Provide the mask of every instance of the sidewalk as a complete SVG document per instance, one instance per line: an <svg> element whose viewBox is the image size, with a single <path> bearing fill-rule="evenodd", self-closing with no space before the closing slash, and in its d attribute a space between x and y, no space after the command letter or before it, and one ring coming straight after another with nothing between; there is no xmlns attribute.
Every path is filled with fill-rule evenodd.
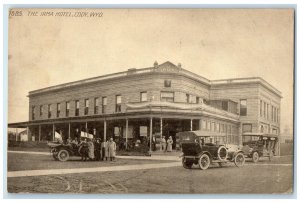
<svg viewBox="0 0 300 203"><path fill-rule="evenodd" d="M175 152L171 154L168 154L163 152L160 154L161 153L153 154L150 156L116 156L116 158L125 159L131 159L148 160L157 160L174 161L181 161L181 158L179 157L180 153ZM42 152L24 151L10 151L9 149L8 153L12 153L27 154L44 155L50 156L51 154L48 152Z"/></svg>

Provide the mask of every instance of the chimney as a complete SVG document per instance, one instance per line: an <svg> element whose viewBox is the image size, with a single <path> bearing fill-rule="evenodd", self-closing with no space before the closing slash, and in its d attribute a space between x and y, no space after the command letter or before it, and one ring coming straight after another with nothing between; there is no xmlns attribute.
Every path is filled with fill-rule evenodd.
<svg viewBox="0 0 300 203"><path fill-rule="evenodd" d="M158 66L158 62L156 60L154 63L154 68L157 68Z"/></svg>
<svg viewBox="0 0 300 203"><path fill-rule="evenodd" d="M180 68L181 70L182 66L181 68L181 63L178 63L178 68Z"/></svg>

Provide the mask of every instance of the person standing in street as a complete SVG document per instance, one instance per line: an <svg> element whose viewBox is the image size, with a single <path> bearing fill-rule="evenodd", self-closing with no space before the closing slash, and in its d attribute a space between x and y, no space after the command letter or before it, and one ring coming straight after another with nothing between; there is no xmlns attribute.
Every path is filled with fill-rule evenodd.
<svg viewBox="0 0 300 203"><path fill-rule="evenodd" d="M166 141L165 136L162 136L161 143L161 145L162 151L166 151Z"/></svg>
<svg viewBox="0 0 300 203"><path fill-rule="evenodd" d="M113 161L115 159L116 153L116 144L113 140L113 138L110 138L109 142L108 143L108 148L107 146L108 150L108 154L109 156L111 161Z"/></svg>
<svg viewBox="0 0 300 203"><path fill-rule="evenodd" d="M172 147L173 141L172 136L169 136L168 140L167 141L167 152L172 152Z"/></svg>

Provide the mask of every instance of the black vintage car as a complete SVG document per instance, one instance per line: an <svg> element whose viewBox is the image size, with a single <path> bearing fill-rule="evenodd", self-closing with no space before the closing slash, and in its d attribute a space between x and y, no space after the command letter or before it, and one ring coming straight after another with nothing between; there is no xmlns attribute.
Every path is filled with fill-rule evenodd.
<svg viewBox="0 0 300 203"><path fill-rule="evenodd" d="M244 133L243 136L243 148L242 148L244 152L246 157L251 158L254 163L258 162L260 157L268 157L270 162L275 154L275 150L278 143L278 135L274 134L254 133Z"/></svg>
<svg viewBox="0 0 300 203"><path fill-rule="evenodd" d="M221 166L229 161L234 162L237 167L243 166L245 161L245 157L242 151L238 145L234 145L220 144L225 141L225 136L220 134L214 134L210 132L202 131L187 131L185 132L181 132L177 133L178 138L179 137L182 150L183 153L182 158L182 163L184 168L190 169L194 164L199 166L200 169L203 170L207 169L212 163L217 163ZM215 137L216 143L213 143L213 139Z"/></svg>
<svg viewBox="0 0 300 203"><path fill-rule="evenodd" d="M66 144L59 142L49 142L48 145L49 149L50 147L50 152L52 155L54 159L54 160L65 161L69 160L70 156L81 156L81 154L79 152L79 146L75 144Z"/></svg>

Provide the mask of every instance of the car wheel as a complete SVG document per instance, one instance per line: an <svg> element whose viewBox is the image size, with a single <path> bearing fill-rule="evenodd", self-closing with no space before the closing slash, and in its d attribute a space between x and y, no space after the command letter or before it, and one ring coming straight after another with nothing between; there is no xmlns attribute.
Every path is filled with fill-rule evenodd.
<svg viewBox="0 0 300 203"><path fill-rule="evenodd" d="M210 163L210 159L208 155L206 154L202 154L200 158L199 159L199 166L201 170L205 170L209 167Z"/></svg>
<svg viewBox="0 0 300 203"><path fill-rule="evenodd" d="M182 164L185 169L191 169L193 164L193 162L185 160L187 159L183 157L182 160Z"/></svg>
<svg viewBox="0 0 300 203"><path fill-rule="evenodd" d="M227 160L228 153L227 149L223 146L221 146L218 148L217 155L219 160L223 161Z"/></svg>
<svg viewBox="0 0 300 203"><path fill-rule="evenodd" d="M257 163L259 159L259 155L258 152L253 152L252 157L253 162L256 163Z"/></svg>
<svg viewBox="0 0 300 203"><path fill-rule="evenodd" d="M238 167L240 167L244 165L245 161L245 157L243 153L239 152L235 157L234 160L234 164Z"/></svg>
<svg viewBox="0 0 300 203"><path fill-rule="evenodd" d="M58 153L58 160L61 161L67 161L69 158L69 152L66 150L60 150Z"/></svg>

